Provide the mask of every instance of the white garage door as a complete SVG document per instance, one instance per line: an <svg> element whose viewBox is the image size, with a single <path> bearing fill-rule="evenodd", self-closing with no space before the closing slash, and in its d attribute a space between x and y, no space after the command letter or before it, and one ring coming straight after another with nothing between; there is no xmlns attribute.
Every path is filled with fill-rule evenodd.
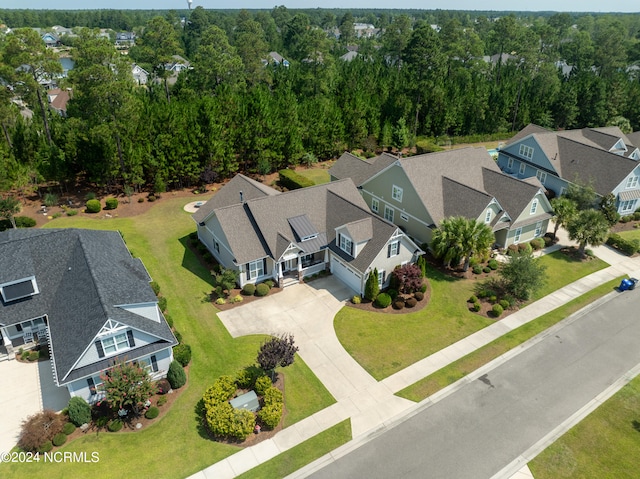
<svg viewBox="0 0 640 479"><path fill-rule="evenodd" d="M336 276L348 286L356 292L361 294L361 276L352 269L334 257L331 257L331 272Z"/></svg>

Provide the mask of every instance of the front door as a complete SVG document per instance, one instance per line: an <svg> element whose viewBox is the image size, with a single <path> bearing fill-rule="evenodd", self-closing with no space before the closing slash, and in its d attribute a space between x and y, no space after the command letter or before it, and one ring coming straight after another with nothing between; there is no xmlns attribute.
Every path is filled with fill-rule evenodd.
<svg viewBox="0 0 640 479"><path fill-rule="evenodd" d="M281 262L281 267L283 275L286 275L294 271L297 271L297 258L293 258L295 259L284 260L286 261Z"/></svg>

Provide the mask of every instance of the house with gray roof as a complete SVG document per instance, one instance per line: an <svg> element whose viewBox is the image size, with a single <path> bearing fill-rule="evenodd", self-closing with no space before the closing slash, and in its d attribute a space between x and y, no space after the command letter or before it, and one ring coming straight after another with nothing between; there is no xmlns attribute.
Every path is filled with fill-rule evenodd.
<svg viewBox="0 0 640 479"><path fill-rule="evenodd" d="M54 383L59 387L66 387L70 395L82 397L92 404L105 397L100 390L101 375L120 359L137 362L149 371L153 379L165 377L173 357L171 348L178 343L158 306L158 300L150 285L151 278L140 260L132 257L118 232L71 229L12 229L0 233L0 345L7 356L18 346L30 347L36 343L48 345Z"/></svg>
<svg viewBox="0 0 640 479"><path fill-rule="evenodd" d="M497 245L503 247L537 238L545 234L553 211L540 182L518 180L502 173L485 148L463 148L402 158L386 154L365 161L349 154L343 155L330 170L332 180L351 177L359 189L365 202L372 211L397 225L411 237L422 243L430 243L433 231L438 228L443 219L454 216L462 216L488 224L494 232Z"/></svg>
<svg viewBox="0 0 640 479"><path fill-rule="evenodd" d="M582 185L591 184L599 196L613 194L616 200L618 212L623 215L633 213L640 205L640 149L618 127L590 128L562 131L551 131L535 125L528 125L499 150L498 165L505 173L521 179L535 177L548 189L560 196L566 192L570 184Z"/></svg>
<svg viewBox="0 0 640 479"><path fill-rule="evenodd" d="M237 175L219 191L193 215L199 238L221 265L239 272L239 286L271 279L281 286L297 283L305 277L327 269L357 293L362 294L368 274L377 268L379 284L383 287L388 284L389 274L396 266L415 261L422 250L395 225L371 213L353 183L350 179L282 193L242 175Z"/></svg>

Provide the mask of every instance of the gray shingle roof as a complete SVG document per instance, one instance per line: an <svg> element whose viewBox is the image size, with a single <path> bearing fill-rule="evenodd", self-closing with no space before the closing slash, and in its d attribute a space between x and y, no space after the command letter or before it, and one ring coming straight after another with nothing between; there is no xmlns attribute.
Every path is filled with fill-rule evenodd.
<svg viewBox="0 0 640 479"><path fill-rule="evenodd" d="M630 144L636 147L640 147L640 131L635 131L635 132L627 134L627 137L630 142Z"/></svg>
<svg viewBox="0 0 640 479"><path fill-rule="evenodd" d="M541 188L530 183L483 167L482 172L484 183L484 189L495 198L503 209L508 214L512 221L515 221L527 207L536 194L540 192Z"/></svg>
<svg viewBox="0 0 640 479"><path fill-rule="evenodd" d="M176 341L165 321L159 323L122 309L116 305L147 303L157 303L157 298L149 285L150 279L141 261L131 256L118 232L69 229L47 229L43 230L11 230L0 233L0 249L7 251L16 248L27 251L34 266L36 280L40 292L30 298L7 304L0 302L0 324L9 325L47 315L51 345L54 352L54 363L59 384L65 384L72 373L74 365L102 328L109 318L158 337L156 343L164 348L174 345ZM136 349L128 352L128 359L134 359L141 356ZM87 368L91 373L101 370L96 364Z"/></svg>
<svg viewBox="0 0 640 479"><path fill-rule="evenodd" d="M346 224L345 226L351 238L355 243L359 243L370 240L373 235L372 217L367 217Z"/></svg>
<svg viewBox="0 0 640 479"><path fill-rule="evenodd" d="M399 159L392 155L385 153L379 156L365 160L358 157L346 151L329 170L329 174L336 179L341 179L350 178L356 186L360 186L367 180L380 171Z"/></svg>

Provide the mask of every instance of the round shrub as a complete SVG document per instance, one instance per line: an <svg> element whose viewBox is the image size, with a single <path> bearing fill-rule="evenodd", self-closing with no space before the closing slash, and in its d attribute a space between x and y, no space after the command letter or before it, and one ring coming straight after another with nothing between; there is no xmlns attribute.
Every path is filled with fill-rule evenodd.
<svg viewBox="0 0 640 479"><path fill-rule="evenodd" d="M415 307L417 304L417 300L415 297L411 297L407 299L406 299L405 303L406 307L411 308Z"/></svg>
<svg viewBox="0 0 640 479"><path fill-rule="evenodd" d="M258 417L260 421L266 428L270 429L274 429L279 423L282 417L283 409L282 403L278 403L276 404L271 404L263 407L258 413Z"/></svg>
<svg viewBox="0 0 640 479"><path fill-rule="evenodd" d="M157 406L160 407L164 405L167 401L167 397L165 396L161 396L157 401Z"/></svg>
<svg viewBox="0 0 640 479"><path fill-rule="evenodd" d="M107 429L111 432L117 432L121 430L123 426L123 424L122 420L118 419L114 419L108 424Z"/></svg>
<svg viewBox="0 0 640 479"><path fill-rule="evenodd" d="M497 296L494 294L489 297L489 301L492 303L496 303L497 301Z"/></svg>
<svg viewBox="0 0 640 479"><path fill-rule="evenodd" d="M390 295L386 293L382 293L377 296L375 301L375 305L380 308L384 308L388 307L391 303L392 299Z"/></svg>
<svg viewBox="0 0 640 479"><path fill-rule="evenodd" d="M187 379L186 374L182 366L178 361L174 360L170 364L167 374L167 379L173 389L178 389L185 384Z"/></svg>
<svg viewBox="0 0 640 479"><path fill-rule="evenodd" d="M473 305L473 309L475 312L479 312L481 310L481 306L480 302L475 302Z"/></svg>
<svg viewBox="0 0 640 479"><path fill-rule="evenodd" d="M117 199L115 198L107 198L105 201L105 210L112 210L117 208L119 203Z"/></svg>
<svg viewBox="0 0 640 479"><path fill-rule="evenodd" d="M250 389L254 387L255 382L259 375L261 370L255 366L249 366L244 368L237 371L235 378L235 382L238 388L243 389Z"/></svg>
<svg viewBox="0 0 640 479"><path fill-rule="evenodd" d="M422 301L424 298L424 293L418 291L414 293L414 296L417 301Z"/></svg>
<svg viewBox="0 0 640 479"><path fill-rule="evenodd" d="M426 293L427 289L427 284L425 283L424 282L420 288L420 292L425 293Z"/></svg>
<svg viewBox="0 0 640 479"><path fill-rule="evenodd" d="M405 303L401 298L397 298L392 304L392 307L397 310L400 310L404 308L405 304Z"/></svg>
<svg viewBox="0 0 640 479"><path fill-rule="evenodd" d="M235 379L228 375L222 375L213 384L213 385L206 390L203 399L205 407L208 405L215 404L228 401L236 391Z"/></svg>
<svg viewBox="0 0 640 479"><path fill-rule="evenodd" d="M150 419L154 419L159 416L159 411L158 407L154 406L151 406L145 413L145 418Z"/></svg>
<svg viewBox="0 0 640 479"><path fill-rule="evenodd" d="M468 302L474 303L478 301L478 298L474 295L473 295L469 298Z"/></svg>
<svg viewBox="0 0 640 479"><path fill-rule="evenodd" d="M80 426L84 424L88 424L91 420L91 407L84 398L75 396L69 400L68 407L68 412L69 420L76 426Z"/></svg>
<svg viewBox="0 0 640 479"><path fill-rule="evenodd" d="M158 394L162 394L160 395L166 394L170 389L171 391L171 386L167 380L166 379L162 379L158 381L157 381L156 385Z"/></svg>
<svg viewBox="0 0 640 479"><path fill-rule="evenodd" d="M176 330L174 330L173 333L177 341L181 344L182 342L182 336L180 332Z"/></svg>
<svg viewBox="0 0 640 479"><path fill-rule="evenodd" d="M230 299L231 303L238 303L243 301L244 299L241 295L237 295Z"/></svg>
<svg viewBox="0 0 640 479"><path fill-rule="evenodd" d="M486 266L481 270L485 273L489 273L493 270L490 267Z"/></svg>
<svg viewBox="0 0 640 479"><path fill-rule="evenodd" d="M167 310L167 298L163 296L158 298L158 305L159 309L163 312Z"/></svg>
<svg viewBox="0 0 640 479"><path fill-rule="evenodd" d="M209 428L214 436L225 437L231 437L241 441L245 439L254 431L255 423L255 417L253 413L247 410L241 409L235 409L227 402L221 402L206 408L206 421Z"/></svg>
<svg viewBox="0 0 640 479"><path fill-rule="evenodd" d="M267 375L263 375L258 378L255 382L255 390L256 394L260 396L264 396L267 390L272 387L272 381Z"/></svg>
<svg viewBox="0 0 640 479"><path fill-rule="evenodd" d="M28 228L33 227L37 224L36 223L35 219L29 217L23 216L16 216L14 219L17 227L20 228Z"/></svg>
<svg viewBox="0 0 640 479"><path fill-rule="evenodd" d="M137 201L138 203L142 203L144 202L144 198L143 197L139 197Z"/></svg>
<svg viewBox="0 0 640 479"><path fill-rule="evenodd" d="M226 304L226 302L225 298L221 297L220 297L215 300L215 304L222 305L222 304Z"/></svg>
<svg viewBox="0 0 640 479"><path fill-rule="evenodd" d="M505 310L509 308L510 306L509 301L505 299L501 299L498 304Z"/></svg>
<svg viewBox="0 0 640 479"><path fill-rule="evenodd" d="M495 304L492 308L492 312L495 317L498 317L502 315L503 311L503 307L499 304Z"/></svg>
<svg viewBox="0 0 640 479"><path fill-rule="evenodd" d="M488 267L492 270L497 270L499 265L497 260L493 259L490 259L488 263Z"/></svg>
<svg viewBox="0 0 640 479"><path fill-rule="evenodd" d="M256 286L255 293L256 296L261 297L265 296L269 293L270 287L265 283L261 283Z"/></svg>
<svg viewBox="0 0 640 479"><path fill-rule="evenodd" d="M67 438L67 435L63 433L57 433L52 440L52 444L57 447L62 445L66 442Z"/></svg>
<svg viewBox="0 0 640 479"><path fill-rule="evenodd" d="M395 289L391 288L386 291L386 293L392 298L390 299L394 300L396 299L398 295L398 291Z"/></svg>
<svg viewBox="0 0 640 479"><path fill-rule="evenodd" d="M39 351L31 351L29 354L28 360L31 361L37 361L39 358Z"/></svg>
<svg viewBox="0 0 640 479"><path fill-rule="evenodd" d="M36 451L42 454L51 451L53 447L52 441L47 441L41 445Z"/></svg>
<svg viewBox="0 0 640 479"><path fill-rule="evenodd" d="M529 254L532 252L532 246L528 243L520 243L518 246L518 251L522 253Z"/></svg>
<svg viewBox="0 0 640 479"><path fill-rule="evenodd" d="M272 280L265 280L264 283L266 285L270 288L269 289L273 288L275 284Z"/></svg>
<svg viewBox="0 0 640 479"><path fill-rule="evenodd" d="M149 195L147 199L148 202L154 202L156 200L156 196L152 195Z"/></svg>
<svg viewBox="0 0 640 479"><path fill-rule="evenodd" d="M507 254L512 255L518 252L518 245L514 244L512 244L507 247Z"/></svg>
<svg viewBox="0 0 640 479"><path fill-rule="evenodd" d="M89 213L97 213L101 211L101 205L99 200L95 199L91 199L86 202L86 212Z"/></svg>
<svg viewBox="0 0 640 479"><path fill-rule="evenodd" d="M75 431L76 427L73 423L69 422L67 422L63 427L63 431L62 431L65 435L69 435L73 433Z"/></svg>
<svg viewBox="0 0 640 479"><path fill-rule="evenodd" d="M472 270L474 274L480 274L482 271L482 267L480 265L477 265L473 266Z"/></svg>
<svg viewBox="0 0 640 479"><path fill-rule="evenodd" d="M353 304L361 304L361 297L358 295L354 295L351 300Z"/></svg>
<svg viewBox="0 0 640 479"><path fill-rule="evenodd" d="M640 211L637 211L633 213L633 220L640 220Z"/></svg>
<svg viewBox="0 0 640 479"><path fill-rule="evenodd" d="M255 294L256 290L256 285L252 283L248 283L243 286L242 290L242 294L243 294L247 296L252 296Z"/></svg>
<svg viewBox="0 0 640 479"><path fill-rule="evenodd" d="M174 359L184 367L188 365L191 360L192 354L191 347L187 344L181 343L174 347L173 350Z"/></svg>

